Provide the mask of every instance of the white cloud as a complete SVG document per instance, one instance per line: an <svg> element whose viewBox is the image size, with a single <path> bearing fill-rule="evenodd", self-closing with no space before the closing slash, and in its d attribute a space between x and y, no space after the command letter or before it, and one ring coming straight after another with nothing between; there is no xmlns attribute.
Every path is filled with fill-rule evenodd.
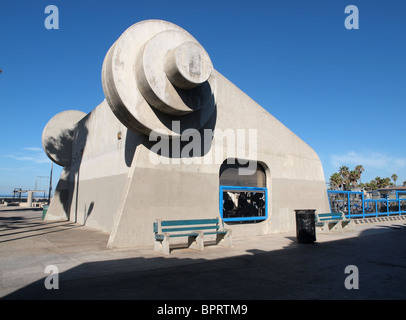
<svg viewBox="0 0 406 320"><path fill-rule="evenodd" d="M46 156L45 152L40 148L36 147L25 147L27 148L22 148L23 152L18 153L14 154L8 154L7 157L18 161L25 162L29 162L35 164L40 164L49 163L50 159Z"/></svg>
<svg viewBox="0 0 406 320"><path fill-rule="evenodd" d="M42 148L36 147L26 147L22 149L24 150L38 152L44 152Z"/></svg>
<svg viewBox="0 0 406 320"><path fill-rule="evenodd" d="M356 165L362 165L366 171L363 174L363 181L368 181L375 178L376 176L385 177L391 177L392 174L396 173L402 183L406 177L406 158L397 157L378 152L358 151L348 151L347 153L331 155L329 160L331 166L329 174L331 174L338 171L340 167L344 165L349 167L352 171Z"/></svg>
<svg viewBox="0 0 406 320"><path fill-rule="evenodd" d="M354 151L350 151L346 153L341 155L331 155L331 164L338 168L343 165L351 166L362 165L366 168L367 167L373 169L379 169L387 171L391 171L399 169L406 167L406 158L399 158L380 153L375 152L371 152L361 153Z"/></svg>

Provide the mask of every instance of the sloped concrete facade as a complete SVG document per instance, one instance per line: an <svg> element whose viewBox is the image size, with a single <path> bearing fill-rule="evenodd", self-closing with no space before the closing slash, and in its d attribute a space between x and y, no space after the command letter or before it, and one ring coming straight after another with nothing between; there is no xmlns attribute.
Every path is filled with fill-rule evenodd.
<svg viewBox="0 0 406 320"><path fill-rule="evenodd" d="M295 209L315 209L319 212L329 212L329 207L322 165L314 150L263 108L213 68L209 57L193 37L179 27L165 21L147 20L130 27L110 49L103 66L103 88L107 98L90 113L81 118L70 132L69 142L61 141L59 149L69 149L70 162L66 163L45 219L68 219L109 233L109 247L128 247L142 245L152 245L154 236L152 225L156 219L189 219L221 217L219 175L221 164L229 159L251 160L257 162L265 169L267 194L267 219L253 223L230 224L234 237L261 235L295 230ZM52 134L45 127L43 137L44 150L49 156L54 142L63 140L57 137L45 144L44 139ZM151 52L158 52L151 61L144 56ZM169 153L161 148L166 142L170 148ZM131 49L134 41L139 41L138 47ZM236 139L226 139L229 133ZM161 57L165 62L154 63ZM200 150L191 148L200 145Z"/></svg>

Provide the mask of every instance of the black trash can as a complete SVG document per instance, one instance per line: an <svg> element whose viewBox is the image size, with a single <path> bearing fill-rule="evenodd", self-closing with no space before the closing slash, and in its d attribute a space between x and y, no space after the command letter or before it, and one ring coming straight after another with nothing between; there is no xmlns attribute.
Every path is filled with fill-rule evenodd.
<svg viewBox="0 0 406 320"><path fill-rule="evenodd" d="M311 209L305 210L295 210L296 216L296 231L297 239L299 243L312 243L316 241L315 220L315 210Z"/></svg>

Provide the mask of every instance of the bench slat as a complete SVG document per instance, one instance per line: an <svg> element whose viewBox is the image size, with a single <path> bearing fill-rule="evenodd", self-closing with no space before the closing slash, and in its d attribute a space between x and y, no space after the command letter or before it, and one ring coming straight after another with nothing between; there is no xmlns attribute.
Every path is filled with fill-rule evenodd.
<svg viewBox="0 0 406 320"><path fill-rule="evenodd" d="M172 226L191 225L195 225L212 224L216 224L220 221L217 219L197 219L193 220L165 220L161 222L161 225L164 226Z"/></svg>
<svg viewBox="0 0 406 320"><path fill-rule="evenodd" d="M319 221L327 221L334 222L336 223L345 219L345 217L339 212L334 212L332 213L318 213L316 217L316 220Z"/></svg>
<svg viewBox="0 0 406 320"><path fill-rule="evenodd" d="M196 236L199 234L197 233L192 233L194 232L190 233L174 234L169 235L171 236L169 237L175 237L192 236ZM227 232L225 231L220 231L218 232L204 232L204 235L219 234L224 234Z"/></svg>
<svg viewBox="0 0 406 320"><path fill-rule="evenodd" d="M220 227L216 226L201 226L197 227L186 227L168 228L162 228L162 232L177 232L188 231L205 230L216 229L216 230Z"/></svg>
<svg viewBox="0 0 406 320"><path fill-rule="evenodd" d="M317 215L320 217L339 217L343 216L339 213L321 213Z"/></svg>
<svg viewBox="0 0 406 320"><path fill-rule="evenodd" d="M170 238L175 237L179 237L194 236L198 236L198 233L193 233L194 232L190 233L172 234L169 235ZM223 234L225 234L228 232L226 231L213 231L211 232L204 232L204 235ZM163 240L164 239L164 235L162 234L157 234L156 233L155 238L159 240Z"/></svg>

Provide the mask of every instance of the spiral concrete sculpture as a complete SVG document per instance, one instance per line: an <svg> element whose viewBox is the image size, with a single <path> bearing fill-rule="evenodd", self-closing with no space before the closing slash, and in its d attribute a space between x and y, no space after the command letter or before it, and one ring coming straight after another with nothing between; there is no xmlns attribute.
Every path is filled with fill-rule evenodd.
<svg viewBox="0 0 406 320"><path fill-rule="evenodd" d="M42 137L43 149L51 160L64 167L46 216L46 220L67 219L109 233L108 247L153 246L154 233L152 227L156 219L170 220L220 218L227 224L227 215L254 215L240 224L229 224L234 238L295 230L295 209L315 209L319 212L329 212L329 207L322 165L314 150L215 69L208 54L195 38L183 29L169 22L157 20L147 20L135 24L126 30L108 50L102 66L102 83L105 99L88 114L76 111L69 111L58 114L46 125ZM246 160L254 164L253 177L241 174L239 168L228 166L228 160ZM256 201L249 210L242 208L246 196L237 201L237 192L250 193L250 201ZM222 192L224 186L237 186L237 191ZM253 190L259 188L260 192L253 198ZM251 189L242 192L241 185ZM234 206L245 210L233 211Z"/></svg>
<svg viewBox="0 0 406 320"><path fill-rule="evenodd" d="M153 131L163 135L178 136L186 129L200 129L209 119L215 108L216 79L213 73L213 67L209 56L202 46L191 35L181 28L169 22L154 20L148 20L134 25L125 31L109 50L104 61L102 71L102 82L105 95L109 105L119 120L128 128L148 135ZM180 121L180 127L178 132L173 131L172 121Z"/></svg>
<svg viewBox="0 0 406 320"><path fill-rule="evenodd" d="M42 145L45 152L50 159L57 164L63 166L69 166L71 163L72 154L73 132L77 123L87 115L84 112L75 110L68 110L57 114L48 122L43 131L42 138Z"/></svg>

